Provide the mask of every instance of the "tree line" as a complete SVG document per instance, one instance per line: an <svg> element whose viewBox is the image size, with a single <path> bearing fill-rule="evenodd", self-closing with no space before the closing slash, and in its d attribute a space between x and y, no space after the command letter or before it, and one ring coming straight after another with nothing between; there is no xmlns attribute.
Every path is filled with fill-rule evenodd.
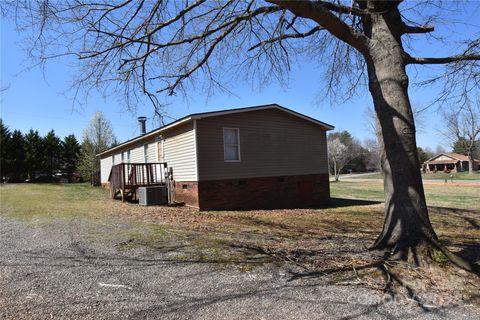
<svg viewBox="0 0 480 320"><path fill-rule="evenodd" d="M61 139L53 129L43 136L39 134L38 130L30 129L27 133L23 133L19 130L11 130L0 118L0 176L2 182L69 182L92 181L99 171L100 165L97 154L111 147L117 143L109 121L98 111L93 117L89 126L84 130L81 144L73 133Z"/></svg>
<svg viewBox="0 0 480 320"><path fill-rule="evenodd" d="M45 136L41 136L37 130L30 129L27 133L23 133L19 130L11 130L0 118L1 173L2 181L7 182L41 181L48 182L52 182L56 175L60 178L59 174L63 174L68 181L74 180L74 174L76 170L81 148L79 143L74 134L70 134L62 139L56 135L54 130L49 131Z"/></svg>
<svg viewBox="0 0 480 320"><path fill-rule="evenodd" d="M366 139L363 143L351 135L347 130L330 133L327 138L329 163L329 169L332 176L338 181L340 174L354 172L372 172L381 170L381 149L378 143L375 139ZM463 137L459 137L455 140L452 139L451 152L469 156L473 154L472 158L476 159L480 158L480 140L475 140L472 144L471 141ZM438 145L434 152L431 148L425 148L417 147L418 160L420 165L429 159L440 153L444 153L448 150ZM422 169L421 165L418 170ZM468 146L472 145L472 147L465 147Z"/></svg>

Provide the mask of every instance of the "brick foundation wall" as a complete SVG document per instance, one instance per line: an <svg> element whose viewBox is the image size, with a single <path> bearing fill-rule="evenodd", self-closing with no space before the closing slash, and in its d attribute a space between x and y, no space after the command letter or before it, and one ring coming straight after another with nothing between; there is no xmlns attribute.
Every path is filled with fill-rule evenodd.
<svg viewBox="0 0 480 320"><path fill-rule="evenodd" d="M258 178L236 179L205 181L199 181L197 187L198 197L197 206L202 210L237 209L262 209L285 208L300 208L320 206L328 203L330 199L329 180L328 174L317 174L313 175L287 176Z"/></svg>
<svg viewBox="0 0 480 320"><path fill-rule="evenodd" d="M198 186L198 182L194 181L175 181L175 202L184 202L186 205L199 208Z"/></svg>

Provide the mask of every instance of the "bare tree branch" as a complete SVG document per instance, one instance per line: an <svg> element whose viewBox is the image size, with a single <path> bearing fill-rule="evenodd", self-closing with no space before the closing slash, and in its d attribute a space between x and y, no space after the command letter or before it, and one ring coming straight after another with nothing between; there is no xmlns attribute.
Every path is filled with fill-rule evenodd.
<svg viewBox="0 0 480 320"><path fill-rule="evenodd" d="M280 7L287 9L294 14L314 21L327 30L333 35L355 48L360 52L365 54L367 52L369 39L363 34L356 31L336 16L323 5L322 2L302 1L291 1L271 0L267 0L268 2L276 4Z"/></svg>
<svg viewBox="0 0 480 320"><path fill-rule="evenodd" d="M467 155L469 159L469 172L473 174L475 160L474 155L478 146L478 141L480 137L480 96L478 96L475 105L470 100L463 107L458 110L454 110L444 113L445 122L440 130L447 140L450 141L453 147L458 144L463 149L463 153Z"/></svg>
<svg viewBox="0 0 480 320"><path fill-rule="evenodd" d="M325 7L325 9L335 12L345 14L353 15L362 17L370 14L372 14L367 11L361 9L357 7L353 7L355 2L352 1L352 5L350 6L346 6L339 3L335 3L324 1L317 1L318 4L320 4Z"/></svg>
<svg viewBox="0 0 480 320"><path fill-rule="evenodd" d="M429 33L434 31L434 27L432 26L412 26L404 24L403 28L403 32L406 34L408 33L412 34L425 33Z"/></svg>
<svg viewBox="0 0 480 320"><path fill-rule="evenodd" d="M480 60L480 55L458 55L454 56L447 57L429 58L422 58L410 57L412 56L407 57L406 62L408 64L417 64L421 65L434 64L445 64L457 62L462 61L471 61Z"/></svg>
<svg viewBox="0 0 480 320"><path fill-rule="evenodd" d="M286 34L276 37L265 40L256 44L248 49L248 51L254 50L255 49L266 44L267 44L279 41L286 39L301 38L305 38L314 34L319 31L325 29L317 25L317 27L311 29L310 31L303 33Z"/></svg>

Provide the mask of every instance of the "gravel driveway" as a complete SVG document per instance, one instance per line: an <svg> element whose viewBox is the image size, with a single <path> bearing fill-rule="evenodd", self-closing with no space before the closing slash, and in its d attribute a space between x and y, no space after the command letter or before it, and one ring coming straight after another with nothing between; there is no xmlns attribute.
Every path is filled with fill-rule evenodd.
<svg viewBox="0 0 480 320"><path fill-rule="evenodd" d="M133 221L107 221L65 218L47 222L15 219L0 216L0 319L7 319L265 319L480 319L480 308L471 305L451 306L444 308L423 309L407 299L399 299L395 302L380 293L353 286L334 286L317 277L302 277L292 280L289 266L265 265L246 271L232 265L175 259L171 252L157 252L139 247L121 251L117 245L126 239L115 232L116 228L123 228Z"/></svg>

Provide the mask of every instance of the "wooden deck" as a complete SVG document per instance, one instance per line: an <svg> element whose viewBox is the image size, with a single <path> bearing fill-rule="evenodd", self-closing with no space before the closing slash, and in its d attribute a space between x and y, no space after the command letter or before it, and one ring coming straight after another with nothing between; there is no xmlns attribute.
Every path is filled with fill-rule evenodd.
<svg viewBox="0 0 480 320"><path fill-rule="evenodd" d="M152 186L165 185L167 182L167 163L162 163L122 163L112 166L110 174L108 179L110 188L111 197L115 198L119 193L123 202L127 196L135 197L137 188L144 186Z"/></svg>

